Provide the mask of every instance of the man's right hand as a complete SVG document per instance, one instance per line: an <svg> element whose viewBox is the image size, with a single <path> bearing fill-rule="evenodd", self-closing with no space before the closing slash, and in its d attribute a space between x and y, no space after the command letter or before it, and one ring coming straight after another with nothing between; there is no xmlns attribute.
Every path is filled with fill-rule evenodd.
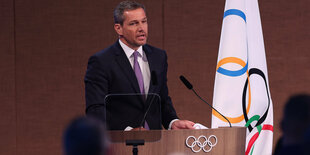
<svg viewBox="0 0 310 155"><path fill-rule="evenodd" d="M137 127L139 128L134 128L129 131L145 131L146 129L142 127Z"/></svg>

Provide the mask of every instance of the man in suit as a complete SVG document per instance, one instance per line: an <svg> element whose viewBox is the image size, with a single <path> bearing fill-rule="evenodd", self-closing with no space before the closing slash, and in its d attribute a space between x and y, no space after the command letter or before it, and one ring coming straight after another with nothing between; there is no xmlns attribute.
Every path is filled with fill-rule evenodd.
<svg viewBox="0 0 310 155"><path fill-rule="evenodd" d="M130 95L122 99L123 94L148 94L153 93L159 95L161 100L160 105L154 103L151 107L149 112L142 126L149 129L162 129L158 121L167 129L193 129L194 122L186 120L179 120L168 94L167 81L167 56L165 51L151 46L146 43L148 35L148 24L144 6L136 2L124 1L119 4L114 11L114 28L119 36L119 40L111 46L95 54L89 59L88 66L85 78L86 102L86 111L87 115L92 115L107 122L108 128L112 130L123 130L129 126L135 129L140 127L143 116L152 99L143 95L139 97L133 97ZM110 94L121 94L115 100L111 99L113 103L105 105L105 99ZM160 110L156 110L156 107L160 107Z"/></svg>

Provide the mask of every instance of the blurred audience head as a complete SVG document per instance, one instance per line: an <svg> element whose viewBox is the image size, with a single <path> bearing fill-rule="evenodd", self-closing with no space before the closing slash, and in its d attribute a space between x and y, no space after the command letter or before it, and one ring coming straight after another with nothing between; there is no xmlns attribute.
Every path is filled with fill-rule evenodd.
<svg viewBox="0 0 310 155"><path fill-rule="evenodd" d="M305 135L310 135L309 131L310 123L310 95L306 94L297 94L299 95L294 95L290 97L286 103L284 110L283 118L281 122L281 127L283 134L281 138L279 140L275 148L274 155L280 155L301 154L301 155L308 154L306 150L308 146L304 147L307 141L307 136Z"/></svg>
<svg viewBox="0 0 310 155"><path fill-rule="evenodd" d="M94 118L90 117L78 117L71 122L67 128L64 133L64 151L65 155L106 155L108 148L108 139L106 134L106 130L104 124L100 121Z"/></svg>
<svg viewBox="0 0 310 155"><path fill-rule="evenodd" d="M301 94L299 95L295 95L291 97L290 97L285 106L283 119L281 123L281 128L283 132L283 143L286 144L292 144L301 143L304 138L305 132L309 126L310 124L310 96L305 94Z"/></svg>

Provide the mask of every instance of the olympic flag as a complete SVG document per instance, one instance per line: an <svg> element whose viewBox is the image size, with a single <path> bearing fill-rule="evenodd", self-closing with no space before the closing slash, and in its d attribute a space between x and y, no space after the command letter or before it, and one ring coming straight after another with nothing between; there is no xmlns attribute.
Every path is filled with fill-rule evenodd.
<svg viewBox="0 0 310 155"><path fill-rule="evenodd" d="M233 126L243 126L247 127L246 149L245 147L246 154L261 155L268 155L272 154L273 129L273 108L270 94L266 61L262 29L261 25L259 9L257 0L226 0L224 15L223 20L216 72L214 89L213 106L225 115L229 119ZM227 121L214 110L212 112L212 128L228 125Z"/></svg>

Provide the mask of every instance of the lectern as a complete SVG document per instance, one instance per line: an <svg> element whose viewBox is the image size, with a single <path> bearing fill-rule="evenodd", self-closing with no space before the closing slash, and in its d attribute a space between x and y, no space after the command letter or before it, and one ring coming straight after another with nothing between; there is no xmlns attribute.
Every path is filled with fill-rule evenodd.
<svg viewBox="0 0 310 155"><path fill-rule="evenodd" d="M125 141L128 140L139 140L143 139L146 144L139 146L139 155L198 155L202 154L213 155L245 155L245 149L246 127L238 127L228 128L224 128L209 129L193 130L161 130L139 131L109 131L111 142L111 148L113 153L117 155L132 155L132 146L126 146Z"/></svg>

